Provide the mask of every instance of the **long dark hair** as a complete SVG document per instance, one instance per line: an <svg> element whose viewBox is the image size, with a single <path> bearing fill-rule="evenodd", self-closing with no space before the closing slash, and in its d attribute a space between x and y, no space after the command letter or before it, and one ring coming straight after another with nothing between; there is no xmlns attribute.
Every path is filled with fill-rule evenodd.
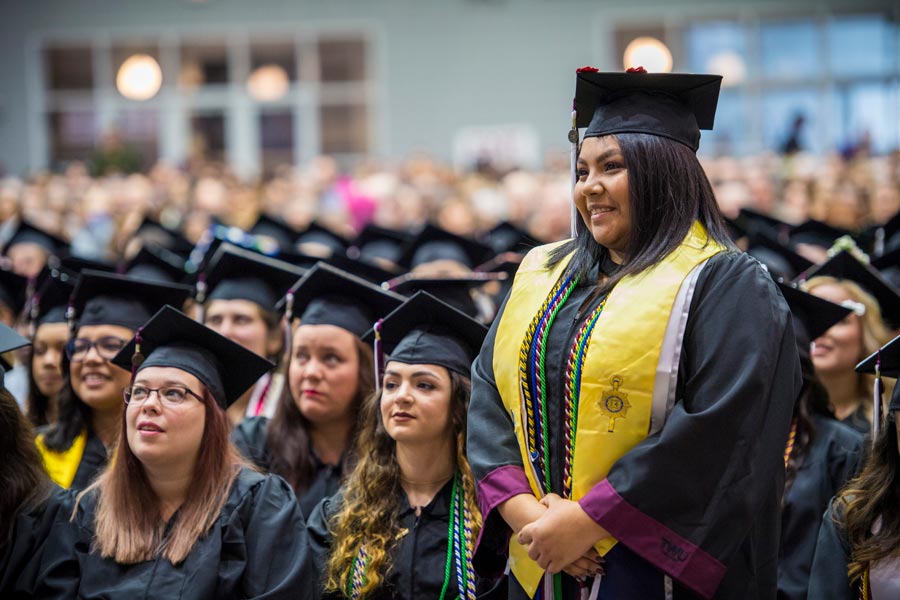
<svg viewBox="0 0 900 600"><path fill-rule="evenodd" d="M624 277L637 274L657 264L677 247L684 240L695 220L706 226L710 239L730 249L735 248L727 234L712 188L695 154L688 147L667 138L646 134L629 133L616 135L628 174L632 228L623 265L601 285L598 293L606 293ZM596 242L580 218L576 218L576 236L550 253L547 268L556 267L568 254L575 252L567 271L583 281L596 264L608 255L608 250Z"/></svg>
<svg viewBox="0 0 900 600"><path fill-rule="evenodd" d="M851 549L848 573L851 582L860 577L868 566L877 560L894 554L900 545L900 457L895 419L896 412L892 411L875 441L871 454L859 476L849 481L837 496L834 513L838 526L844 527ZM881 523L877 533L872 532L875 522L880 519Z"/></svg>
<svg viewBox="0 0 900 600"><path fill-rule="evenodd" d="M0 387L0 454L3 458L0 462L0 485L3 491L0 495L0 546L5 545L11 533L15 516L21 511L37 505L49 492L49 481L44 471L41 457L34 442L34 433L29 422L19 409L16 401L6 388Z"/></svg>
<svg viewBox="0 0 900 600"><path fill-rule="evenodd" d="M41 427L49 424L49 418L51 399L41 392L34 377L33 369L34 357L34 352L31 351L27 362L28 374L28 393L25 404L28 417L34 427Z"/></svg>
<svg viewBox="0 0 900 600"><path fill-rule="evenodd" d="M266 447L270 472L279 475L285 479L297 493L304 491L312 482L315 471L315 463L312 456L309 430L310 424L300 411L291 395L290 386L286 381L274 415L267 428ZM375 383L373 350L356 337L355 343L359 365L357 391L352 403L352 417L354 425L350 435L350 441L356 438L358 414L364 399L374 391ZM345 461L343 469L345 475L352 467L352 461Z"/></svg>
<svg viewBox="0 0 900 600"><path fill-rule="evenodd" d="M48 449L58 452L62 452L70 448L74 441L91 422L92 416L92 409L81 400L74 391L71 385L68 359L64 356L62 364L64 383L57 400L58 404L58 416L56 421L48 426L44 435L44 443Z"/></svg>

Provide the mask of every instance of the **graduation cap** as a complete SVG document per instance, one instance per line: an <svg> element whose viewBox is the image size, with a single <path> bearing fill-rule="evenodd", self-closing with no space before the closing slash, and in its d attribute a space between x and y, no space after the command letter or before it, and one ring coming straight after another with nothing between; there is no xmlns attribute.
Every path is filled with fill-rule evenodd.
<svg viewBox="0 0 900 600"><path fill-rule="evenodd" d="M487 242L490 246L495 254L499 254L507 252L526 253L533 248L542 244L526 231L508 221L503 221L488 231L485 237Z"/></svg>
<svg viewBox="0 0 900 600"><path fill-rule="evenodd" d="M886 281L876 269L856 259L850 251L843 250L822 264L806 273L807 280L817 276L829 276L839 279L850 280L858 284L866 291L874 297L880 307L884 321L892 328L900 327L900 291Z"/></svg>
<svg viewBox="0 0 900 600"><path fill-rule="evenodd" d="M166 304L182 305L193 289L189 286L179 284L153 283L123 275L111 274L99 271L84 270L78 280L69 302L69 318L77 319L79 327L87 325L116 325L135 330L151 317L158 309Z"/></svg>
<svg viewBox="0 0 900 600"><path fill-rule="evenodd" d="M4 324L0 323L0 354L5 353L30 344L29 340L19 334L13 329ZM0 356L0 387L4 387L4 378L5 372L11 370L13 366Z"/></svg>
<svg viewBox="0 0 900 600"><path fill-rule="evenodd" d="M690 147L695 153L699 147L700 129L712 130L722 76L718 75L690 74L648 73L642 69L631 72L598 72L593 69L578 69L575 96L576 128L588 127L584 137L595 137L623 133L643 133L669 138Z"/></svg>
<svg viewBox="0 0 900 600"><path fill-rule="evenodd" d="M837 239L850 234L847 230L836 228L820 221L810 219L803 223L792 228L789 235L791 244L795 246L797 244L803 243L822 247L827 249L831 247Z"/></svg>
<svg viewBox="0 0 900 600"><path fill-rule="evenodd" d="M733 242L737 242L741 238L747 237L748 232L737 220L722 216L729 237Z"/></svg>
<svg viewBox="0 0 900 600"><path fill-rule="evenodd" d="M733 221L733 225L739 228L746 235L760 233L767 234L769 237L779 241L786 241L787 235L792 228L790 224L770 216L748 208L741 208L738 217Z"/></svg>
<svg viewBox="0 0 900 600"><path fill-rule="evenodd" d="M490 247L477 241L454 234L432 224L427 224L404 248L398 261L399 265L410 270L422 264L440 260L452 260L471 268L482 263L493 255Z"/></svg>
<svg viewBox="0 0 900 600"><path fill-rule="evenodd" d="M782 278L786 280L793 280L801 273L814 266L813 262L799 255L762 231L749 236L749 246L746 252L765 265L774 278Z"/></svg>
<svg viewBox="0 0 900 600"><path fill-rule="evenodd" d="M422 278L409 275L394 279L386 284L388 288L405 296L411 296L418 292L423 291L435 296L444 302L471 317L477 318L481 313L472 295L472 291L490 281L506 280L506 273L473 273L469 276L448 278Z"/></svg>
<svg viewBox="0 0 900 600"><path fill-rule="evenodd" d="M439 365L469 378L472 363L479 352L487 330L485 326L426 292L418 292L399 307L386 316L380 324L365 335L364 341L372 342L378 337L387 355L387 360L410 364L432 364Z"/></svg>
<svg viewBox="0 0 900 600"><path fill-rule="evenodd" d="M57 256L65 252L70 244L61 238L27 222L22 221L7 243L4 249L4 254L7 254L12 247L19 244L28 243L35 244L46 250L48 254Z"/></svg>
<svg viewBox="0 0 900 600"><path fill-rule="evenodd" d="M313 244L325 247L332 254L344 254L348 248L348 241L342 236L312 221L305 231L301 232L294 242L294 246L302 252L308 252L309 248L305 244Z"/></svg>
<svg viewBox="0 0 900 600"><path fill-rule="evenodd" d="M133 235L133 237L141 239L145 243L149 242L166 248L178 254L187 254L191 252L195 245L189 241L180 233L174 230L167 228L157 221L149 217L145 216L143 220Z"/></svg>
<svg viewBox="0 0 900 600"><path fill-rule="evenodd" d="M398 276L398 271L392 271L366 261L359 259L353 259L343 255L334 255L324 260L324 261L342 270L374 283L379 284L386 282Z"/></svg>
<svg viewBox="0 0 900 600"><path fill-rule="evenodd" d="M169 283L180 283L186 275L185 268L185 260L180 256L164 247L153 244L145 244L125 268L125 275L149 281Z"/></svg>
<svg viewBox="0 0 900 600"><path fill-rule="evenodd" d="M29 283L28 279L17 274L11 271L4 270L0 270L0 301L8 307L15 315L19 315L26 303Z"/></svg>
<svg viewBox="0 0 900 600"><path fill-rule="evenodd" d="M303 277L291 287L286 297L276 308L284 308L290 318L299 316L302 325L317 325L324 324L338 326L360 337L371 328L375 321L399 306L404 300L403 296L381 288L363 279L324 263L320 262L306 273Z"/></svg>
<svg viewBox="0 0 900 600"><path fill-rule="evenodd" d="M77 276L71 274L62 270L45 267L37 279L36 289L29 302L29 318L37 326L49 323L67 323L66 308L70 297L74 289Z"/></svg>
<svg viewBox="0 0 900 600"><path fill-rule="evenodd" d="M219 405L225 409L233 403L263 375L275 367L273 363L259 356L182 313L171 306L164 306L139 328L135 336L111 361L128 371L136 367L135 374L148 367L172 367L188 372L196 377L205 385Z"/></svg>
<svg viewBox="0 0 900 600"><path fill-rule="evenodd" d="M293 248L295 240L298 238L299 233L294 229L284 222L262 214L258 219L254 225L249 228L248 233L255 236L264 236L270 238L275 241L281 250L289 250Z"/></svg>
<svg viewBox="0 0 900 600"><path fill-rule="evenodd" d="M813 294L801 290L793 286L779 282L778 286L787 302L792 314L802 327L802 331L798 332L796 327L794 332L805 334L807 343L822 336L826 331L852 313L852 309L821 298Z"/></svg>
<svg viewBox="0 0 900 600"><path fill-rule="evenodd" d="M404 247L413 237L408 233L368 224L351 243L346 255L353 259L371 260L376 259L383 259L395 264L397 263Z"/></svg>
<svg viewBox="0 0 900 600"><path fill-rule="evenodd" d="M873 445L882 425L882 403L883 389L882 376L897 378L900 374L900 337L899 335L855 366L856 371L861 373L874 374L876 379L873 398ZM900 410L900 385L895 385L887 411Z"/></svg>
<svg viewBox="0 0 900 600"><path fill-rule="evenodd" d="M47 263L73 275L79 275L83 270L87 269L112 273L116 271L116 266L110 263L70 255L70 256L61 257L56 263L52 260Z"/></svg>
<svg viewBox="0 0 900 600"><path fill-rule="evenodd" d="M895 249L872 260L871 265L876 268L885 279L896 288L900 289L900 247Z"/></svg>
<svg viewBox="0 0 900 600"><path fill-rule="evenodd" d="M268 311L272 310L288 289L302 277L306 271L283 261L268 257L224 242L218 248L206 270L205 282L208 290L206 300L247 300L253 302Z"/></svg>

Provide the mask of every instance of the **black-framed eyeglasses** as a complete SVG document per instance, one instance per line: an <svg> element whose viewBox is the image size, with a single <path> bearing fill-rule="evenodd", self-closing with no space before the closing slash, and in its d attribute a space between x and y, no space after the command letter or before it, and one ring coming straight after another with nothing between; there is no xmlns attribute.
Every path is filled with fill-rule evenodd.
<svg viewBox="0 0 900 600"><path fill-rule="evenodd" d="M104 336L96 340L92 340L85 338L75 338L68 341L65 346L65 351L68 358L71 362L82 362L86 357L91 348L95 348L99 356L107 360L112 360L125 345L127 341L114 336Z"/></svg>
<svg viewBox="0 0 900 600"><path fill-rule="evenodd" d="M140 385L134 385L130 387L123 388L124 397L126 404L140 404L148 400L153 392L157 393L159 398L162 403L168 406L178 406L182 404L191 396L203 403L203 398L199 395L191 390L183 386L173 385L165 386L158 388L151 388Z"/></svg>

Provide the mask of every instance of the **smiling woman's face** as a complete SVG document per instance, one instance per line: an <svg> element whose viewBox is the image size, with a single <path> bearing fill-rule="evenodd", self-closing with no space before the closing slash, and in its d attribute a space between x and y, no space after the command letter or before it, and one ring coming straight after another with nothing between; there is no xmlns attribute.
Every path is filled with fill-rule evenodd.
<svg viewBox="0 0 900 600"><path fill-rule="evenodd" d="M70 381L74 392L84 403L94 410L106 411L120 408L123 403L122 389L128 385L130 380L130 372L115 365L107 358L101 355L95 345L87 351L82 360L70 362ZM104 338L117 338L123 345L132 338L133 332L128 328L112 325L86 325L78 329L76 338L96 342Z"/></svg>
<svg viewBox="0 0 900 600"><path fill-rule="evenodd" d="M833 326L815 341L811 356L816 371L821 374L826 374L852 371L857 363L862 359L864 353L862 324L859 316L852 313ZM838 284L825 284L817 286L811 290L811 294L838 304L853 298Z"/></svg>
<svg viewBox="0 0 900 600"><path fill-rule="evenodd" d="M632 229L632 219L628 175L621 149L615 136L587 137L582 143L577 165L577 179L574 191L574 201L583 223L597 242L608 249L614 261L620 263L624 261Z"/></svg>

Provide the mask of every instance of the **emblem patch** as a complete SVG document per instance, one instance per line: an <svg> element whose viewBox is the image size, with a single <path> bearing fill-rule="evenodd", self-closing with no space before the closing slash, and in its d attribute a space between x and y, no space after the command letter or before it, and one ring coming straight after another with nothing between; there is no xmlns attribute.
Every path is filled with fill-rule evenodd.
<svg viewBox="0 0 900 600"><path fill-rule="evenodd" d="M628 400L628 394L620 390L620 386L624 383L624 378L620 375L615 375L609 380L613 388L605 391L599 403L599 408L602 414L609 418L608 432L613 432L615 427L616 420L626 418L628 410L631 406Z"/></svg>

